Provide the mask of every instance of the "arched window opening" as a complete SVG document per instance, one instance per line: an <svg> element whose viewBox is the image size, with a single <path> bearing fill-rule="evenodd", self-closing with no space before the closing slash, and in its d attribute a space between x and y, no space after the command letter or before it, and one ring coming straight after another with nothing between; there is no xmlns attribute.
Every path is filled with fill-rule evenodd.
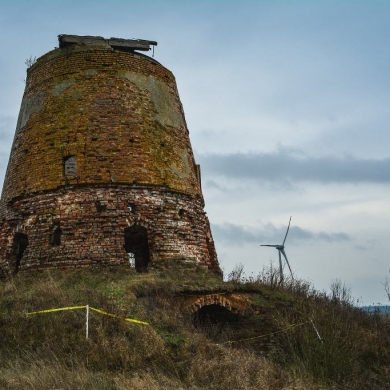
<svg viewBox="0 0 390 390"><path fill-rule="evenodd" d="M60 246L61 244L62 228L61 230L60 226L56 226L53 230L50 239L50 244L53 246Z"/></svg>
<svg viewBox="0 0 390 390"><path fill-rule="evenodd" d="M148 242L147 229L144 227L138 225L134 225L129 227L124 230L124 238L125 242L124 247L129 257L130 266L134 266L137 272L146 272L150 259L149 246Z"/></svg>
<svg viewBox="0 0 390 390"><path fill-rule="evenodd" d="M64 157L64 175L67 176L75 177L76 175L76 156L72 155Z"/></svg>
<svg viewBox="0 0 390 390"><path fill-rule="evenodd" d="M16 232L14 236L13 245L13 251L15 258L15 274L19 271L21 260L26 249L29 243L28 238L26 234L20 232Z"/></svg>

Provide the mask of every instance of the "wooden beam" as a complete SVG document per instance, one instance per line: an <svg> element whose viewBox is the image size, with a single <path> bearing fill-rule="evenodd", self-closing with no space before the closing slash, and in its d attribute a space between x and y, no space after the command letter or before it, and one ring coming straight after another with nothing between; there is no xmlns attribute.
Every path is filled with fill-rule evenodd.
<svg viewBox="0 0 390 390"><path fill-rule="evenodd" d="M63 48L69 45L75 44L96 45L109 45L114 48L121 50L128 50L130 51L135 50L146 51L150 50L150 45L157 46L157 42L155 41L132 39L113 38L108 39L98 36L85 36L69 35L63 34L58 36L59 42L59 47Z"/></svg>

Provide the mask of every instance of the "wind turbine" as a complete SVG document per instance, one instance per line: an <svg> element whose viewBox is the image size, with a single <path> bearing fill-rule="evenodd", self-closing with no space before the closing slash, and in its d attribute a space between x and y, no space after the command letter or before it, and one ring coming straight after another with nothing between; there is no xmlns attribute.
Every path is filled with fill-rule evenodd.
<svg viewBox="0 0 390 390"><path fill-rule="evenodd" d="M279 257L279 264L280 270L281 280L283 283L284 276L283 278L283 273L282 260L281 255L283 255L289 268L292 280L294 280L292 271L285 252L284 247L289 230L291 221L291 215L290 218L287 230L282 244L280 245L276 245L264 244L259 246L275 247L278 251Z"/></svg>

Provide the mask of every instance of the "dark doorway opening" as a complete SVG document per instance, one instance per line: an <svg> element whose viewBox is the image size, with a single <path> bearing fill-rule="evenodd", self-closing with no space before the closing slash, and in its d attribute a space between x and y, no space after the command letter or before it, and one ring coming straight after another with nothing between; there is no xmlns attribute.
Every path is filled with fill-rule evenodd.
<svg viewBox="0 0 390 390"><path fill-rule="evenodd" d="M239 327L242 320L242 316L231 312L231 311L223 306L216 304L210 304L202 307L192 315L192 321L194 326L202 330L207 336L219 341L222 341L230 339L236 328Z"/></svg>
<svg viewBox="0 0 390 390"><path fill-rule="evenodd" d="M28 245L29 244L27 235L23 233L18 232L14 234L13 247L13 251L15 258L15 268L14 270L16 274L19 271L20 265L21 260L26 249Z"/></svg>
<svg viewBox="0 0 390 390"><path fill-rule="evenodd" d="M147 230L145 227L138 225L134 225L129 227L124 230L124 235L125 243L124 247L129 256L130 265L135 267L136 271L141 272L145 272L147 268L150 261L150 257L148 239Z"/></svg>
<svg viewBox="0 0 390 390"><path fill-rule="evenodd" d="M193 322L195 326L205 326L219 324L233 324L239 322L240 316L231 312L230 310L221 305L215 304L207 305L202 307L193 314Z"/></svg>

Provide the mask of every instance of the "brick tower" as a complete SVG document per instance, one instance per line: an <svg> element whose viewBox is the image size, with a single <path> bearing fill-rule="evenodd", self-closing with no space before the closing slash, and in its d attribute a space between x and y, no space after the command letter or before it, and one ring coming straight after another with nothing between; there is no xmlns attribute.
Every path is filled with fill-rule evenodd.
<svg viewBox="0 0 390 390"><path fill-rule="evenodd" d="M139 271L167 262L179 267L183 264L192 264L220 273L219 266L208 220L204 209L199 166L195 162L183 111L173 74L152 58L137 52L148 49L157 42L124 39L59 35L59 47L42 56L28 69L25 89L0 203L0 274L5 276L21 270L95 266L130 265Z"/></svg>

